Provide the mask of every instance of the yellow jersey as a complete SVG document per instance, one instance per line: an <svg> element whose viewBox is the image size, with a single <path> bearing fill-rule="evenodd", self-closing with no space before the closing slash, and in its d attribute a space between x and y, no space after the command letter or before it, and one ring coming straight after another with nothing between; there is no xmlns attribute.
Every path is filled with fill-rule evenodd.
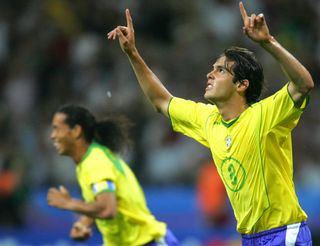
<svg viewBox="0 0 320 246"><path fill-rule="evenodd" d="M243 234L251 234L294 223L305 221L307 216L300 206L295 191L293 177L292 143L291 132L296 125L307 103L307 98L300 108L296 107L287 89L287 84L275 94L250 106L238 117L228 122L224 121L215 105L205 104L173 97L169 105L168 111L171 121L174 130L182 133L194 139L210 149L214 162L223 181L237 221L237 231Z"/></svg>
<svg viewBox="0 0 320 246"><path fill-rule="evenodd" d="M122 159L115 155L106 147L94 142L90 146L82 161L76 167L77 178L82 191L82 196L86 202L93 202L95 199L95 194L92 186L103 181L113 181L114 187L117 203L117 214L114 218L109 220L97 219L95 221L97 226L103 237L104 244L110 246L129 246L142 245L154 239L160 238L164 236L166 232L166 224L156 220L147 207L144 194L135 176L130 168Z"/></svg>

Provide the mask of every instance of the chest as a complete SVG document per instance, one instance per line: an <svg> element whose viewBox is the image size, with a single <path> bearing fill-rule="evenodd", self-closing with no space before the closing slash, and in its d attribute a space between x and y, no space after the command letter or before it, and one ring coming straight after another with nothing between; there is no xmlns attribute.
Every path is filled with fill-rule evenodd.
<svg viewBox="0 0 320 246"><path fill-rule="evenodd" d="M259 118L246 117L248 118L240 118L234 121L235 122L226 123L219 119L208 123L207 128L207 136L211 151L215 158L222 159L229 157L236 156L239 158L242 156L259 151L259 147L261 140L261 123Z"/></svg>

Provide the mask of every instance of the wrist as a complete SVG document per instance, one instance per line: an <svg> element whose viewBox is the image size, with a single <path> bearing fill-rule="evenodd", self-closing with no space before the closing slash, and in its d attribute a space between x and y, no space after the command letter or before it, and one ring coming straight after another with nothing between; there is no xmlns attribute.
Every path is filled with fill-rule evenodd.
<svg viewBox="0 0 320 246"><path fill-rule="evenodd" d="M270 35L267 39L261 42L260 41L260 46L267 50L270 50L275 47L279 45L278 43L274 37Z"/></svg>
<svg viewBox="0 0 320 246"><path fill-rule="evenodd" d="M271 35L268 36L268 37L260 42L260 45L263 46L268 45L276 41L274 37Z"/></svg>
<svg viewBox="0 0 320 246"><path fill-rule="evenodd" d="M130 59L138 56L138 51L136 47L135 47L131 49L126 52L127 55Z"/></svg>
<svg viewBox="0 0 320 246"><path fill-rule="evenodd" d="M90 226L94 223L94 219L90 217L86 216L81 216L78 221L79 222L87 227L92 227Z"/></svg>

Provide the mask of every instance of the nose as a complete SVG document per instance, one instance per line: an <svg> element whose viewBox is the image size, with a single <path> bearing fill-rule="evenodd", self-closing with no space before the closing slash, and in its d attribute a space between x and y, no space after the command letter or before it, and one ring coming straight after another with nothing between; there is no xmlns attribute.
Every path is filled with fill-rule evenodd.
<svg viewBox="0 0 320 246"><path fill-rule="evenodd" d="M211 79L209 78L213 79L214 78L213 71L211 71L207 74L206 78L207 76L207 79Z"/></svg>
<svg viewBox="0 0 320 246"><path fill-rule="evenodd" d="M55 136L55 132L53 130L50 135L51 140L54 140Z"/></svg>

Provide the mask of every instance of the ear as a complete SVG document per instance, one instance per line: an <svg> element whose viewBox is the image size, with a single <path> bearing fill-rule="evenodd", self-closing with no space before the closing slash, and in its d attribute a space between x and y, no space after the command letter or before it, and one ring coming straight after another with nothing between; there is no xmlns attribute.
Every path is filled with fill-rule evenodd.
<svg viewBox="0 0 320 246"><path fill-rule="evenodd" d="M237 84L237 90L240 92L244 92L248 88L250 83L249 80L245 79L240 81L239 81L235 84Z"/></svg>
<svg viewBox="0 0 320 246"><path fill-rule="evenodd" d="M78 125L76 125L72 128L72 132L73 136L77 139L82 137L82 130L81 126L77 124Z"/></svg>

